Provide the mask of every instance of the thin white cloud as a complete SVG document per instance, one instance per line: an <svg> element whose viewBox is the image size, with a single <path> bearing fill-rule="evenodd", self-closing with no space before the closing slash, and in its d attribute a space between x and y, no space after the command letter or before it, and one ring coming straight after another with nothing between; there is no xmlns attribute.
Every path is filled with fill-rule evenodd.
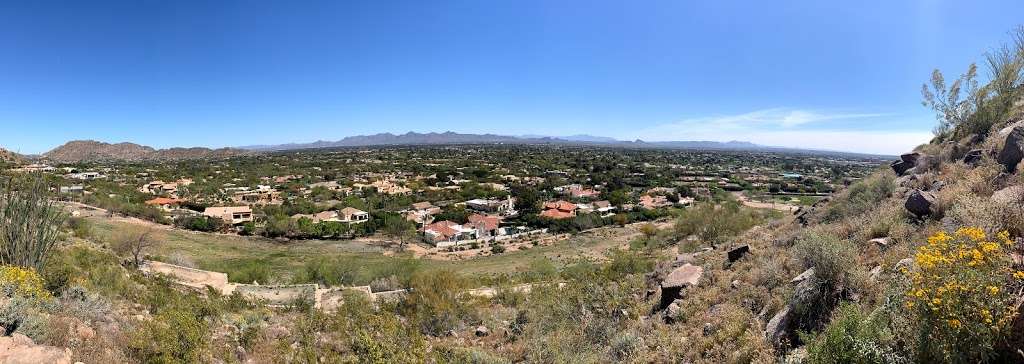
<svg viewBox="0 0 1024 364"><path fill-rule="evenodd" d="M851 126L847 128L806 128L809 124L842 120L851 121L889 116L881 113L856 113L780 108L772 108L734 115L693 118L660 125L637 131L635 138L650 141L695 140L728 141L736 140L753 142L760 145L884 154L900 154L930 140L932 134L926 130L877 130L861 129Z"/></svg>

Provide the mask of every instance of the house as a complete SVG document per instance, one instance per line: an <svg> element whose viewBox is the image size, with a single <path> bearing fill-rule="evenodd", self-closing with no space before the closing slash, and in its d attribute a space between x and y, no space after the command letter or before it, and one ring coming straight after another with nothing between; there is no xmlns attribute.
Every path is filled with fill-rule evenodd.
<svg viewBox="0 0 1024 364"><path fill-rule="evenodd" d="M345 222L351 224L361 223L365 222L369 220L369 213L361 210L350 207L346 207L341 210L338 213L341 222Z"/></svg>
<svg viewBox="0 0 1024 364"><path fill-rule="evenodd" d="M477 236L481 238L498 236L499 231L499 226L503 219L498 216L494 216L478 214L473 214L467 217L467 225L477 230Z"/></svg>
<svg viewBox="0 0 1024 364"><path fill-rule="evenodd" d="M459 241L468 240L473 240L477 238L478 230L474 228L464 226L448 220L445 220L426 225L421 229L425 237L439 247L444 247L457 245Z"/></svg>
<svg viewBox="0 0 1024 364"><path fill-rule="evenodd" d="M92 180L106 178L106 176L98 172L84 172L80 173L73 173L66 176L71 179L84 180Z"/></svg>
<svg viewBox="0 0 1024 364"><path fill-rule="evenodd" d="M308 188L313 189L320 187L333 192L338 192L342 191L346 188L340 184L336 181L324 181L326 182L321 182L310 184Z"/></svg>
<svg viewBox="0 0 1024 364"><path fill-rule="evenodd" d="M158 197L153 199L152 199L145 202L146 205L157 207L165 211L170 211L186 201L172 198Z"/></svg>
<svg viewBox="0 0 1024 364"><path fill-rule="evenodd" d="M612 206L610 202L606 200L601 200L603 201L597 201L592 203L592 204L596 209L599 212L606 212L614 210L615 208L616 207Z"/></svg>
<svg viewBox="0 0 1024 364"><path fill-rule="evenodd" d="M540 216L554 219L563 219L575 217L576 215L577 206L571 202L560 200L561 201L548 202L544 203L543 210L540 214Z"/></svg>
<svg viewBox="0 0 1024 364"><path fill-rule="evenodd" d="M281 193L268 185L258 185L256 190L242 189L236 191L232 199L234 202L243 203L250 205L276 205L282 203L281 197Z"/></svg>
<svg viewBox="0 0 1024 364"><path fill-rule="evenodd" d="M604 200L590 203L582 204L577 204L577 213L597 213L606 214L616 209L612 206L609 201Z"/></svg>
<svg viewBox="0 0 1024 364"><path fill-rule="evenodd" d="M467 201L464 203L467 208L476 211L485 213L496 214L503 216L513 216L518 213L515 209L515 198L508 196L505 200L491 199L475 199Z"/></svg>
<svg viewBox="0 0 1024 364"><path fill-rule="evenodd" d="M641 196L639 204L642 208L647 209L653 209L671 206L672 204L665 196L657 195L653 196L649 195Z"/></svg>
<svg viewBox="0 0 1024 364"><path fill-rule="evenodd" d="M412 193L412 190L406 187L404 187L387 180L379 180L374 182L367 186L375 188L379 193L391 195L408 195Z"/></svg>
<svg viewBox="0 0 1024 364"><path fill-rule="evenodd" d="M416 202L418 203L413 203L410 210L406 211L405 216L407 220L417 222L415 223L424 224L429 223L433 218L433 216L441 212L441 208L434 206L429 202Z"/></svg>
<svg viewBox="0 0 1024 364"><path fill-rule="evenodd" d="M224 221L233 225L243 224L244 223L253 221L252 209L248 206L232 206L230 207L209 207L205 209L203 215L211 217L219 218Z"/></svg>
<svg viewBox="0 0 1024 364"><path fill-rule="evenodd" d="M73 185L71 186L63 186L59 187L59 193L62 194L83 194L84 192L84 186L80 185Z"/></svg>
<svg viewBox="0 0 1024 364"><path fill-rule="evenodd" d="M178 187L178 183L166 183L162 181L157 180L148 183L142 186L139 190L140 192L147 193L155 195L168 195L173 196L177 194Z"/></svg>
<svg viewBox="0 0 1024 364"><path fill-rule="evenodd" d="M592 188L588 188L582 185L578 184L570 184L572 185L561 186L554 188L555 191L564 194L566 194L574 198L588 198L597 197L600 193Z"/></svg>
<svg viewBox="0 0 1024 364"><path fill-rule="evenodd" d="M324 211L314 214L297 214L292 216L292 218L297 220L301 218L306 218L310 220L314 223L331 222L342 222L339 212L335 211Z"/></svg>

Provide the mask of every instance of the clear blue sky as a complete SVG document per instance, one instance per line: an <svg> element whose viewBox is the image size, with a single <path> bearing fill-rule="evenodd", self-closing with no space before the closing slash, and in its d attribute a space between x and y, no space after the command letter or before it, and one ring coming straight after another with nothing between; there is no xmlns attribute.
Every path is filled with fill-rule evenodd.
<svg viewBox="0 0 1024 364"><path fill-rule="evenodd" d="M934 67L957 75L989 49L1007 38L1007 32L1024 21L1024 1L992 1L547 1L162 1L130 0L126 1L3 2L0 11L0 147L36 154L73 139L134 142L155 146L229 146L339 139L346 136L381 132L442 131L561 135L580 133L643 140L739 139L774 145L895 153L926 139L935 119L920 104L919 88Z"/></svg>

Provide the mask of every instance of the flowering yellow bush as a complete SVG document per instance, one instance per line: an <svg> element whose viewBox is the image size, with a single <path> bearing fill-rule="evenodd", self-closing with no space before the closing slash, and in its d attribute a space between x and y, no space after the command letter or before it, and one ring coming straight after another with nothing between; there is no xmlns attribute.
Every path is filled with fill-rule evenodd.
<svg viewBox="0 0 1024 364"><path fill-rule="evenodd" d="M1010 291L1018 289L1024 279L1024 272L1013 270L1008 250L1014 244L1005 231L990 239L983 230L971 227L959 229L951 235L943 231L928 238L927 244L918 248L914 258L917 267L912 271L907 271L911 284L905 303L907 307L914 310L928 338L922 345L937 360L983 360L996 342L1006 331L1017 314Z"/></svg>
<svg viewBox="0 0 1024 364"><path fill-rule="evenodd" d="M45 288L44 281L34 269L8 265L0 266L0 287L5 295L10 296L16 295L23 297L41 299L45 300L51 298L50 294Z"/></svg>

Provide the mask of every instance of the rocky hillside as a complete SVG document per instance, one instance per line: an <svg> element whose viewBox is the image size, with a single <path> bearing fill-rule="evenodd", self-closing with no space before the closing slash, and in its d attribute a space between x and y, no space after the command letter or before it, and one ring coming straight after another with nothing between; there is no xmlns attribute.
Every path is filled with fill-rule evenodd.
<svg viewBox="0 0 1024 364"><path fill-rule="evenodd" d="M19 164L24 162L25 158L18 154L2 148L0 148L0 163L4 163Z"/></svg>
<svg viewBox="0 0 1024 364"><path fill-rule="evenodd" d="M89 140L91 141L71 141L44 154L43 157L54 161L62 162L99 161L131 161L154 160L175 160L213 158L222 158L252 153L244 150L227 148L218 149L200 148L183 148L157 149L132 143L121 143L113 144Z"/></svg>

